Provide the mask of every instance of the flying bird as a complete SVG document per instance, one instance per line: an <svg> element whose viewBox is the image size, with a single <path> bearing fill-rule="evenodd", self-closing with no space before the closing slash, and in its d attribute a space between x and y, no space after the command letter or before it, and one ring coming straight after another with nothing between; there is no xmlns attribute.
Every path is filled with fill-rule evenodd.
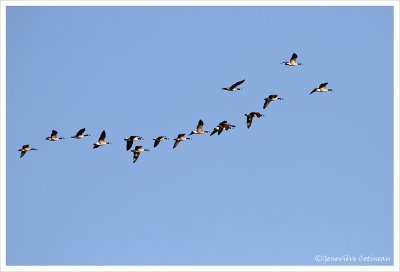
<svg viewBox="0 0 400 272"><path fill-rule="evenodd" d="M235 83L229 87L226 87L222 88L222 90L233 91L241 90L241 88L236 87L238 86L244 82L246 80L244 79Z"/></svg>
<svg viewBox="0 0 400 272"><path fill-rule="evenodd" d="M130 136L130 137L123 139L127 142L126 145L126 150L128 151L132 146L134 141L143 140L145 140L140 136Z"/></svg>
<svg viewBox="0 0 400 272"><path fill-rule="evenodd" d="M33 150L39 150L35 148L31 148L29 144L25 145L23 145L21 149L17 150L21 152L20 154L20 158L22 158L26 153L27 152Z"/></svg>
<svg viewBox="0 0 400 272"><path fill-rule="evenodd" d="M100 136L97 142L93 143L93 149L107 144L111 144L111 142L107 142L105 141L106 135L106 131L105 133L104 129Z"/></svg>
<svg viewBox="0 0 400 272"><path fill-rule="evenodd" d="M154 148L157 147L160 142L165 140L169 140L170 139L165 136L159 136L159 137L152 139L155 141L154 144Z"/></svg>
<svg viewBox="0 0 400 272"><path fill-rule="evenodd" d="M289 61L280 62L282 63L280 64L284 64L288 66L295 66L304 65L301 63L297 63L297 57L298 57L296 53L293 53L292 56Z"/></svg>
<svg viewBox="0 0 400 272"><path fill-rule="evenodd" d="M71 138L80 139L85 138L83 137L92 136L89 134L82 134L85 132L85 128L80 129L78 132L77 132L75 136L71 136Z"/></svg>
<svg viewBox="0 0 400 272"><path fill-rule="evenodd" d="M56 130L52 130L51 136L50 137L46 137L46 140L52 141L56 141L61 140L66 138L60 137L57 136L58 132Z"/></svg>
<svg viewBox="0 0 400 272"><path fill-rule="evenodd" d="M200 134L209 133L209 131L205 131L203 128L204 124L204 122L200 119L197 126L196 130L191 131L189 135L189 136L195 134Z"/></svg>
<svg viewBox="0 0 400 272"><path fill-rule="evenodd" d="M278 97L278 95L276 94L272 94L268 96L269 97L264 99L265 101L263 106L263 110L264 109L268 106L271 101L281 100L285 100L282 98Z"/></svg>
<svg viewBox="0 0 400 272"><path fill-rule="evenodd" d="M247 128L250 128L251 124L252 126L252 121L254 117L261 118L259 117L265 116L259 112L251 112L247 114L244 115L247 117Z"/></svg>
<svg viewBox="0 0 400 272"><path fill-rule="evenodd" d="M318 88L314 88L310 93L310 95L315 92L324 92L333 91L331 92L335 91L333 89L329 89L326 87L328 83L329 82L324 82L326 83L321 83Z"/></svg>
<svg viewBox="0 0 400 272"><path fill-rule="evenodd" d="M235 128L236 126L231 124L227 121L223 121L218 124L221 126L222 126L223 130L227 130L226 131L230 129Z"/></svg>
<svg viewBox="0 0 400 272"><path fill-rule="evenodd" d="M219 136L225 129L226 131L235 127L237 126L228 123L228 121L223 121L219 123L218 126L215 127L213 131L210 135L211 136L216 133L218 133Z"/></svg>
<svg viewBox="0 0 400 272"><path fill-rule="evenodd" d="M132 150L130 151L134 153L133 159L133 163L135 163L139 157L141 152L147 151L151 151L148 149L143 148L143 146L134 146L136 147Z"/></svg>
<svg viewBox="0 0 400 272"><path fill-rule="evenodd" d="M186 135L184 133L182 134L178 134L177 138L173 139L175 140L174 146L173 144L173 148L176 148L181 141L190 140L192 139L184 136Z"/></svg>

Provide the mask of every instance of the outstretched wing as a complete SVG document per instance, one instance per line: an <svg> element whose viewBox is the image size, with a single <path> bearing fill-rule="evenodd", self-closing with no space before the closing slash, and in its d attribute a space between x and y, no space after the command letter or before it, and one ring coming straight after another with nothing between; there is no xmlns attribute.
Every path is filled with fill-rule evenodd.
<svg viewBox="0 0 400 272"><path fill-rule="evenodd" d="M56 130L52 130L51 137L53 137L57 136L57 132L58 133Z"/></svg>
<svg viewBox="0 0 400 272"><path fill-rule="evenodd" d="M252 124L252 120L253 118L251 114L250 114L248 115L247 116L247 128L250 128L251 124Z"/></svg>
<svg viewBox="0 0 400 272"><path fill-rule="evenodd" d="M154 149L160 142L160 140L153 140L155 141L154 144Z"/></svg>
<svg viewBox="0 0 400 272"><path fill-rule="evenodd" d="M180 140L175 140L175 142L173 148L176 148L180 142Z"/></svg>
<svg viewBox="0 0 400 272"><path fill-rule="evenodd" d="M185 136L184 132L183 134L178 134L178 138L177 136L178 139L184 136Z"/></svg>
<svg viewBox="0 0 400 272"><path fill-rule="evenodd" d="M290 64L295 64L296 62L297 57L298 57L296 53L293 53L291 59L290 57L290 62L289 60Z"/></svg>
<svg viewBox="0 0 400 272"><path fill-rule="evenodd" d="M85 128L80 129L76 134L76 138L77 137L83 134L85 130Z"/></svg>
<svg viewBox="0 0 400 272"><path fill-rule="evenodd" d="M318 90L317 89L316 87L315 89L313 89L310 93L310 95Z"/></svg>
<svg viewBox="0 0 400 272"><path fill-rule="evenodd" d="M200 119L198 123L197 127L196 131L197 129L197 132L202 133L204 132L203 128L204 122Z"/></svg>
<svg viewBox="0 0 400 272"><path fill-rule="evenodd" d="M130 150L133 144L133 141L128 141L130 140L126 141L126 149L127 151Z"/></svg>
<svg viewBox="0 0 400 272"><path fill-rule="evenodd" d="M264 109L270 104L271 100L269 99L265 99L264 106L263 104L263 109Z"/></svg>
<svg viewBox="0 0 400 272"><path fill-rule="evenodd" d="M23 144L22 149L25 149L29 147L29 144L25 145L24 146Z"/></svg>
<svg viewBox="0 0 400 272"><path fill-rule="evenodd" d="M218 135L220 135L224 129L224 125L219 125L218 128Z"/></svg>
<svg viewBox="0 0 400 272"><path fill-rule="evenodd" d="M226 126L224 125L229 122L226 121L223 121L221 122L220 122L218 126Z"/></svg>
<svg viewBox="0 0 400 272"><path fill-rule="evenodd" d="M140 152L134 152L133 161L133 163L135 163L139 157L140 156Z"/></svg>
<svg viewBox="0 0 400 272"><path fill-rule="evenodd" d="M235 88L241 84L245 81L245 79L240 81L239 81L233 84L230 88L230 89L234 89Z"/></svg>
<svg viewBox="0 0 400 272"><path fill-rule="evenodd" d="M104 141L106 137L106 133L103 129L103 131L100 136L99 138L99 142Z"/></svg>
<svg viewBox="0 0 400 272"><path fill-rule="evenodd" d="M23 150L22 152L21 150L20 157L21 159L26 153L27 152Z"/></svg>
<svg viewBox="0 0 400 272"><path fill-rule="evenodd" d="M319 86L320 89L326 87L326 85L329 83L327 82L323 83L322 82Z"/></svg>
<svg viewBox="0 0 400 272"><path fill-rule="evenodd" d="M278 96L278 94L273 94L269 95L268 99L272 100L273 99L277 98Z"/></svg>

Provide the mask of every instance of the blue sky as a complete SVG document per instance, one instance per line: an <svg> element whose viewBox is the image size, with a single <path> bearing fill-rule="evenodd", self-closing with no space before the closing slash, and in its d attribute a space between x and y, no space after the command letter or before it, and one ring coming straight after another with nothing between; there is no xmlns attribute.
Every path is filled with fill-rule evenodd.
<svg viewBox="0 0 400 272"><path fill-rule="evenodd" d="M393 256L393 13L391 7L7 7L7 265L318 265L313 258L318 254L331 256L354 255ZM201 117L209 131L221 121L227 120L238 127L219 136L197 135L172 150L173 141L163 142L154 150L151 139L160 135L174 136L192 131ZM136 164L132 164L132 153L125 151L124 137L139 135L144 137L143 146L152 150L141 155ZM254 121L250 130L245 127L245 112L262 111L265 117ZM93 144L103 129L111 145L92 150ZM281 65L295 51L304 67L288 67ZM262 110L263 99L273 92L286 99L271 103L267 110ZM243 91L228 93L220 89L244 78ZM58 142L44 141L53 128L68 139ZM84 126L92 136L79 141L69 138ZM336 92L308 94L323 81ZM18 150L24 143L39 148L20 159ZM361 265L388 265L393 263L370 262Z"/></svg>

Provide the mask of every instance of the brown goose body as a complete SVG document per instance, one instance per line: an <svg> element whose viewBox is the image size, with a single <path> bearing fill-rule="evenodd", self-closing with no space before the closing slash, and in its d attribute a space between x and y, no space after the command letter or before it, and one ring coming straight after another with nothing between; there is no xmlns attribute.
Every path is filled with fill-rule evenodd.
<svg viewBox="0 0 400 272"><path fill-rule="evenodd" d="M136 147L132 150L130 151L134 153L133 159L133 163L135 163L139 157L141 153L147 151L147 152L151 150L143 148L143 146L134 146Z"/></svg>
<svg viewBox="0 0 400 272"><path fill-rule="evenodd" d="M259 118L263 116L265 116L259 112L251 112L247 114L244 115L247 117L247 121L246 122L247 128L251 128L249 127L253 124L252 123L254 117Z"/></svg>
<svg viewBox="0 0 400 272"><path fill-rule="evenodd" d="M103 130L97 142L93 143L93 149L100 147L107 144L111 144L111 142L106 142L105 140L106 136L106 132Z"/></svg>
<svg viewBox="0 0 400 272"><path fill-rule="evenodd" d="M221 89L223 90L230 91L235 91L240 90L242 89L237 87L246 81L245 80L245 79L242 80L237 82L233 84L229 87L225 87Z"/></svg>
<svg viewBox="0 0 400 272"><path fill-rule="evenodd" d="M263 109L265 109L270 103L270 102L278 100L284 100L283 98L279 97L278 98L278 94L272 94L267 97L269 98L265 98L264 101Z"/></svg>
<svg viewBox="0 0 400 272"><path fill-rule="evenodd" d="M321 83L318 88L314 88L310 93L310 95L315 92L326 92L331 91L331 92L335 91L333 89L329 89L327 88L328 82L324 82L326 83Z"/></svg>
<svg viewBox="0 0 400 272"><path fill-rule="evenodd" d="M139 136L131 136L129 137L124 139L126 142L126 150L129 151L132 146L134 142L134 141L143 140L144 140L143 137Z"/></svg>
<svg viewBox="0 0 400 272"><path fill-rule="evenodd" d="M297 59L298 57L296 53L293 53L289 61L280 62L282 63L280 64L284 64L288 66L300 66L304 64L300 63L297 63Z"/></svg>
<svg viewBox="0 0 400 272"><path fill-rule="evenodd" d="M200 119L196 128L196 130L191 131L189 135L189 136L195 134L200 134L209 133L209 131L205 131L203 127L204 126L204 122Z"/></svg>
<svg viewBox="0 0 400 272"><path fill-rule="evenodd" d="M173 148L176 148L179 144L182 141L191 140L191 138L185 137L185 135L183 132L182 134L178 134L177 138L173 139L175 140L175 144L174 142Z"/></svg>
<svg viewBox="0 0 400 272"><path fill-rule="evenodd" d="M57 136L58 132L56 130L52 130L51 135L52 136L46 137L46 140L52 141L56 141L66 139L62 137L59 137Z"/></svg>
<svg viewBox="0 0 400 272"><path fill-rule="evenodd" d="M74 136L71 136L71 138L80 139L85 138L83 137L92 136L89 134L84 134L85 130L85 128L80 129Z"/></svg>
<svg viewBox="0 0 400 272"><path fill-rule="evenodd" d="M160 136L158 137L157 137L153 139L154 141L154 148L158 146L160 142L165 140L169 140L170 139L165 136Z"/></svg>

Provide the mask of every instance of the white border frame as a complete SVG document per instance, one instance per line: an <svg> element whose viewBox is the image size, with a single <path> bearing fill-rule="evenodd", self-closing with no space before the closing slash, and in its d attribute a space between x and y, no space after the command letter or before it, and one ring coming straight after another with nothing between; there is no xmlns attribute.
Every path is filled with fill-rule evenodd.
<svg viewBox="0 0 400 272"><path fill-rule="evenodd" d="M399 20L400 2L391 0L371 1L265 1L249 1L239 0L217 1L116 1L105 0L101 1L32 1L0 0L0 80L0 167L0 271L8 272L15 271L138 271L379 271L400 272L399 259L400 254L399 247L399 184L400 176L399 167L400 163L399 156L400 139L399 126L400 122L399 97L399 76L400 72L399 65ZM6 6L392 6L394 10L394 114L394 220L394 233L393 266L335 266L331 265L315 266L6 266L6 259L6 10Z"/></svg>

